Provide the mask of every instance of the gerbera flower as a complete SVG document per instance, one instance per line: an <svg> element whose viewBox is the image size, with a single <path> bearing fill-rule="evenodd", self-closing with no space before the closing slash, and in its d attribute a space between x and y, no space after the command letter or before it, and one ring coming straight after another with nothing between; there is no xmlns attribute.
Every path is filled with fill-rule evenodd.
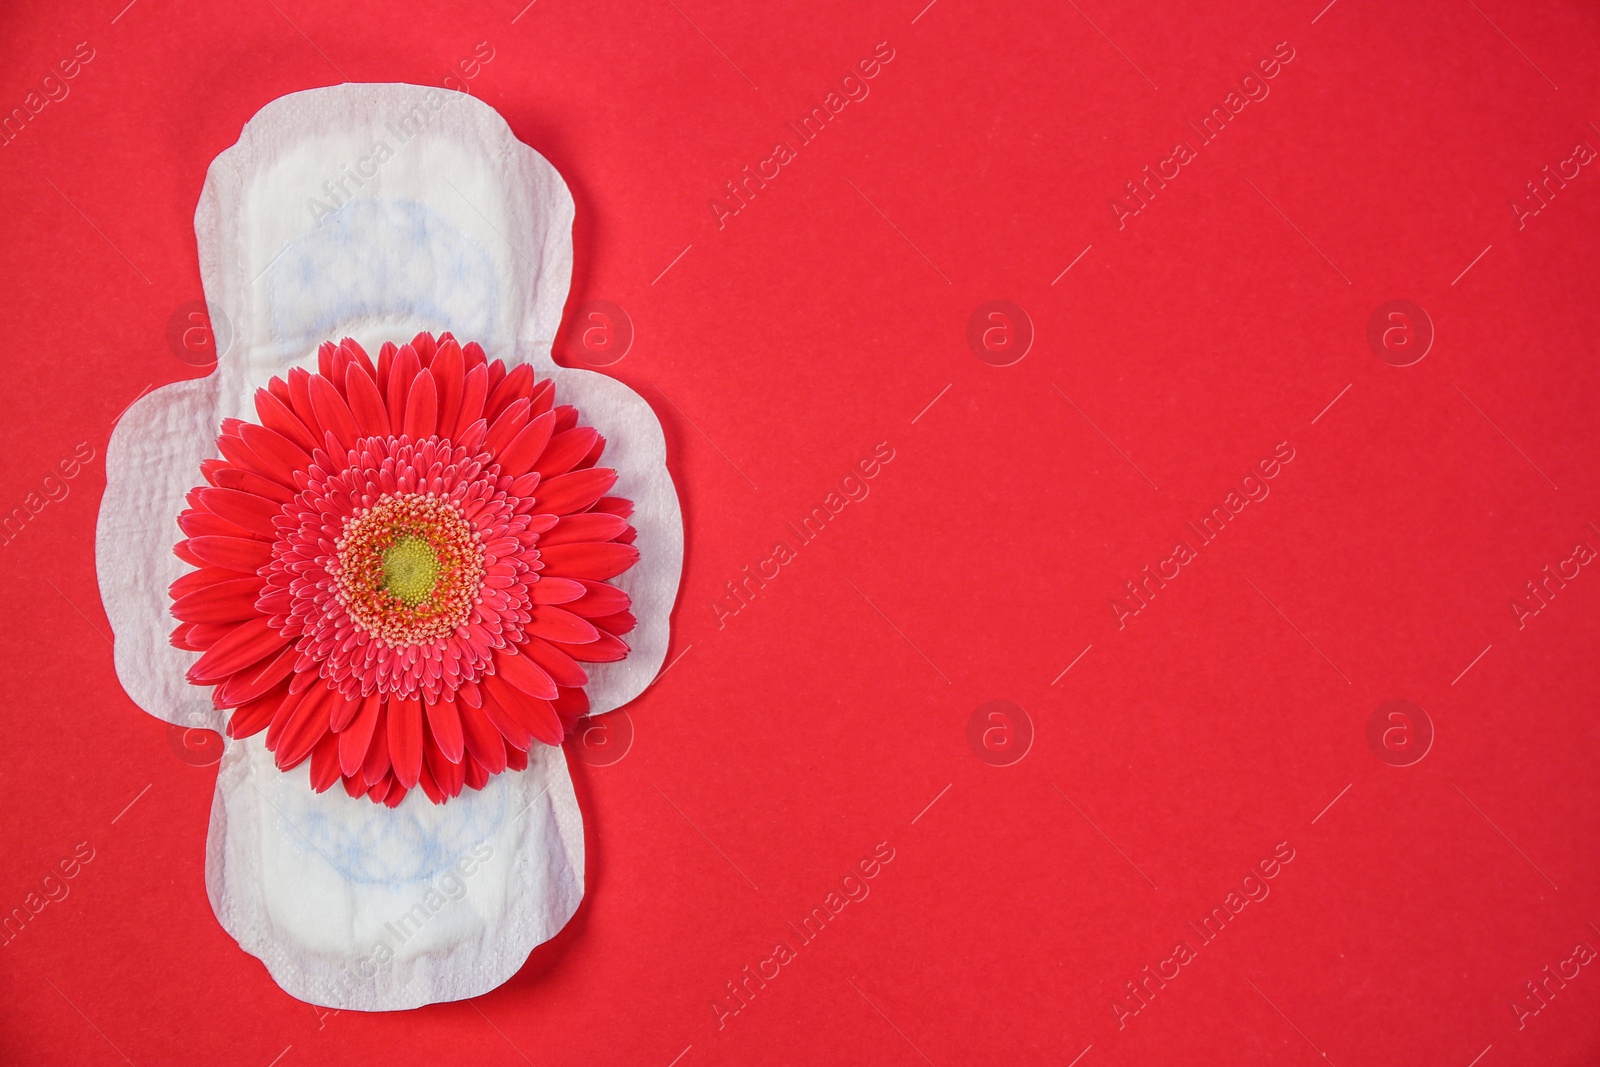
<svg viewBox="0 0 1600 1067"><path fill-rule="evenodd" d="M607 495L617 473L597 465L607 442L569 406L557 406L553 381L536 379L531 366L489 362L480 346L422 332L404 346L386 342L375 361L352 339L320 346L317 373L295 367L254 394L258 422L224 419L215 457L200 464L206 484L189 492L175 554L196 568L172 584L173 645L202 654L186 675L195 685L212 686L216 708L232 709L226 732L236 740L261 732L282 771L310 760L310 785L320 793L340 781L348 794L395 806L417 786L435 803L484 786L492 774L526 768L531 744L560 745L567 725L587 711L585 664L620 661L635 623L628 595L607 582L637 561L629 500Z"/></svg>

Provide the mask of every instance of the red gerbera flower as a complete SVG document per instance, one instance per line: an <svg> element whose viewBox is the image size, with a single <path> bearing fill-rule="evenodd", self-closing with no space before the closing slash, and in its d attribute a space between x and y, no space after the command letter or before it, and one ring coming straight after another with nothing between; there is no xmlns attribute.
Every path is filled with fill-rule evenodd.
<svg viewBox="0 0 1600 1067"><path fill-rule="evenodd" d="M552 380L536 381L531 366L488 362L480 345L420 333L409 345L384 344L376 364L354 340L320 346L317 374L296 367L254 396L259 423L225 419L217 443L221 457L201 463L206 485L190 491L175 554L197 568L173 583L174 646L203 653L187 674L190 683L213 686L216 707L233 709L226 732L237 739L261 732L283 771L309 759L311 784L319 793L341 780L348 793L395 806L417 785L435 803L485 785L491 774L525 768L531 743L561 744L565 725L588 711L583 663L621 660L634 622L627 594L606 582L637 561L629 500L606 495L616 472L596 466L606 441L569 406L556 407Z"/></svg>

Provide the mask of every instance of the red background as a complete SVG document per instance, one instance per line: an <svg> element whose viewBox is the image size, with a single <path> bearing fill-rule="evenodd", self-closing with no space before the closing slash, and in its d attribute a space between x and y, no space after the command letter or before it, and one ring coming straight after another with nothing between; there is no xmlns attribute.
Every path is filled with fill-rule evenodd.
<svg viewBox="0 0 1600 1067"><path fill-rule="evenodd" d="M0 108L18 107L80 40L95 57L0 153L0 301L8 332L0 506L21 507L81 441L96 457L5 545L0 620L7 652L0 908L18 907L81 841L95 858L0 951L0 1045L7 1063L741 1063L1276 1064L1589 1064L1600 1062L1600 973L1589 965L1521 1028L1511 1001L1582 942L1600 949L1595 713L1600 580L1586 568L1519 629L1511 599L1596 533L1595 274L1600 178L1586 168L1520 229L1510 202L1582 140L1599 149L1596 13L1577 2L1115 4L729 3L707 0L461 6L255 0L241 5L104 0L66 10L7 8ZM384 1015L323 1014L286 996L218 927L205 898L202 860L215 771L177 758L167 729L125 698L112 669L91 548L114 418L146 388L200 373L167 345L168 317L201 294L191 220L207 164L271 98L344 79L438 83L482 41L495 52L469 85L562 171L578 204L573 300L620 304L637 338L611 372L651 400L666 429L688 547L669 672L627 710L637 736L619 763L573 763L590 845L587 900L570 926L501 988L475 1001ZM720 229L708 202L882 41L896 56L797 159ZM1283 441L1295 460L1125 628L1108 604ZM720 1028L711 1003L881 841L895 856L817 940ZM1270 887L1122 1028L1111 1004L1281 841L1296 851ZM1295 59L1121 230L1109 202L1285 40ZM896 457L750 604L720 623L711 603L882 441ZM1368 316L1395 298L1422 305L1438 334L1425 360L1397 369L1367 346ZM990 366L965 341L972 310L997 298L1025 308L1037 337L1020 363ZM1437 735L1421 763L1391 767L1367 743L1368 718L1395 698L1424 707ZM967 742L973 710L996 698L1020 705L1036 736L1020 763L991 766Z"/></svg>

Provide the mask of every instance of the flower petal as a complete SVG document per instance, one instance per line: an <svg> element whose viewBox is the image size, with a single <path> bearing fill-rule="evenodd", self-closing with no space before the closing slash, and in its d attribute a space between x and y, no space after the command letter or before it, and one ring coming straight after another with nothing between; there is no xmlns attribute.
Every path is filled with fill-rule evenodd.
<svg viewBox="0 0 1600 1067"><path fill-rule="evenodd" d="M361 436L355 417L346 401L328 379L319 375L313 377L310 383L310 399L321 430L331 433L343 448L352 449Z"/></svg>
<svg viewBox="0 0 1600 1067"><path fill-rule="evenodd" d="M272 539L278 535L273 519L283 510L280 502L241 490L209 487L197 489L196 496L202 505L220 517L251 532Z"/></svg>
<svg viewBox="0 0 1600 1067"><path fill-rule="evenodd" d="M503 472L515 478L530 472L550 441L554 423L551 415L547 413L531 420L495 456Z"/></svg>
<svg viewBox="0 0 1600 1067"><path fill-rule="evenodd" d="M340 777L337 736L331 732L324 735L312 750L310 772L310 783L314 792L321 793L327 791Z"/></svg>
<svg viewBox="0 0 1600 1067"><path fill-rule="evenodd" d="M519 647L520 651L539 665L559 687L582 687L588 683L587 672L571 657L541 638L530 636L526 642Z"/></svg>
<svg viewBox="0 0 1600 1067"><path fill-rule="evenodd" d="M503 649L495 658L496 675L486 675L482 681L498 676L506 682L529 695L543 699L553 699L557 696L556 684L551 678L532 658Z"/></svg>
<svg viewBox="0 0 1600 1067"><path fill-rule="evenodd" d="M229 738L240 739L254 735L269 726L279 708L288 695L287 683L281 682L266 694L235 708L228 720L226 733Z"/></svg>
<svg viewBox="0 0 1600 1067"><path fill-rule="evenodd" d="M188 593L173 602L172 611L174 617L186 622L219 623L242 621L258 614L255 605L256 597L264 583L260 578L251 576L231 578Z"/></svg>
<svg viewBox="0 0 1600 1067"><path fill-rule="evenodd" d="M533 368L530 364L522 363L509 368L503 380L492 389L486 408L486 414L492 420L498 417L509 405L518 400L527 398L534 383L535 376Z"/></svg>
<svg viewBox="0 0 1600 1067"><path fill-rule="evenodd" d="M592 468L562 475L543 483L538 494L539 510L562 515L585 510L599 499L616 481L616 472L608 468Z"/></svg>
<svg viewBox="0 0 1600 1067"><path fill-rule="evenodd" d="M488 676L485 681L493 700L484 702L486 711L493 702L531 738L550 745L559 745L563 738L563 728L549 701L531 696L506 684L497 676ZM528 745L517 743L517 739L507 734L514 747L526 750ZM515 758L508 752L508 760Z"/></svg>
<svg viewBox="0 0 1600 1067"><path fill-rule="evenodd" d="M576 645L552 642L557 648L581 662L588 663L607 663L620 661L628 656L630 649L628 643L612 634L602 632L595 641Z"/></svg>
<svg viewBox="0 0 1600 1067"><path fill-rule="evenodd" d="M612 615L596 618L591 620L598 630L617 636L625 635L637 627L637 619L632 613L625 611Z"/></svg>
<svg viewBox="0 0 1600 1067"><path fill-rule="evenodd" d="M292 645L287 644L277 655L235 672L218 687L214 695L214 701L220 707L236 707L248 701L253 701L289 677L299 655Z"/></svg>
<svg viewBox="0 0 1600 1067"><path fill-rule="evenodd" d="M491 683L495 676L486 676L484 680L484 699L481 711L510 747L525 750L531 744L533 737L532 731L520 716L512 714L498 697L503 694L509 702L515 704L519 696L527 696L503 681L495 680Z"/></svg>
<svg viewBox="0 0 1600 1067"><path fill-rule="evenodd" d="M386 719L388 711L386 706L380 705L372 736L361 769L363 779L370 786L376 786L390 774L390 762L388 748Z"/></svg>
<svg viewBox="0 0 1600 1067"><path fill-rule="evenodd" d="M431 734L425 738L424 753L424 769L438 789L440 796L436 803L442 803L445 798L459 796L465 783L465 769L461 762L453 762L447 759ZM427 778L424 782L426 788Z"/></svg>
<svg viewBox="0 0 1600 1067"><path fill-rule="evenodd" d="M461 346L453 339L441 342L428 368L435 385L438 399L437 431L443 436L449 436L456 424L459 417L463 394L466 369Z"/></svg>
<svg viewBox="0 0 1600 1067"><path fill-rule="evenodd" d="M402 420L410 387L421 370L421 364L416 351L411 344L400 346L390 371L387 389L387 403L392 425Z"/></svg>
<svg viewBox="0 0 1600 1067"><path fill-rule="evenodd" d="M589 452L600 435L591 427L579 427L556 435L550 441L534 468L545 480L572 470Z"/></svg>
<svg viewBox="0 0 1600 1067"><path fill-rule="evenodd" d="M531 613L532 618L527 627L529 633L550 640L573 644L582 644L596 640L600 634L593 625L585 619L559 607L548 605L533 606ZM551 699L556 695L552 692L544 698Z"/></svg>
<svg viewBox="0 0 1600 1067"><path fill-rule="evenodd" d="M266 473L289 486L295 486L294 472L303 470L310 465L311 458L308 453L286 437L265 427L245 422L239 428L239 437L255 457L268 466Z"/></svg>
<svg viewBox="0 0 1600 1067"><path fill-rule="evenodd" d="M528 410L529 406L525 399L519 399L511 404L501 413L490 421L486 444L490 452L498 456L522 430L527 424L529 420Z"/></svg>
<svg viewBox="0 0 1600 1067"><path fill-rule="evenodd" d="M438 423L437 389L433 375L426 369L418 373L409 389L401 432L410 436L414 441L428 438L436 432Z"/></svg>
<svg viewBox="0 0 1600 1067"><path fill-rule="evenodd" d="M463 731L465 750L474 762L490 774L498 774L506 769L506 748L502 735L482 710L464 701L456 701Z"/></svg>
<svg viewBox="0 0 1600 1067"><path fill-rule="evenodd" d="M206 510L190 509L179 515L178 526L188 537L207 536L219 536L238 537L246 539L265 540L245 529Z"/></svg>
<svg viewBox="0 0 1600 1067"><path fill-rule="evenodd" d="M308 452L318 447L319 443L308 428L285 402L266 389L257 389L255 396L255 406L262 425L279 433Z"/></svg>
<svg viewBox="0 0 1600 1067"><path fill-rule="evenodd" d="M229 633L209 648L189 670L187 676L194 684L206 684L218 681L263 659L286 645L287 641L269 626L266 619L258 617L233 627Z"/></svg>
<svg viewBox="0 0 1600 1067"><path fill-rule="evenodd" d="M541 577L529 587L532 604L565 604L582 598L586 591L585 586L576 580L554 577Z"/></svg>
<svg viewBox="0 0 1600 1067"><path fill-rule="evenodd" d="M253 539L211 535L188 538L186 544L190 552L206 563L242 573L254 575L272 560L272 546L269 542Z"/></svg>
<svg viewBox="0 0 1600 1067"><path fill-rule="evenodd" d="M345 390L348 403L360 433L364 436L387 436L391 433L388 415L383 398L374 379L358 366L352 366L347 369L345 379Z"/></svg>
<svg viewBox="0 0 1600 1067"><path fill-rule="evenodd" d="M631 567L640 557L639 550L633 546L614 542L555 545L541 550L540 554L546 568L545 573L556 576L595 580L604 580L620 574Z"/></svg>
<svg viewBox="0 0 1600 1067"><path fill-rule="evenodd" d="M566 604L567 610L590 619L599 618L629 609L631 602L630 596L618 587L602 581L578 579L586 591L582 599ZM548 576L541 581L551 581Z"/></svg>
<svg viewBox="0 0 1600 1067"><path fill-rule="evenodd" d="M290 487L252 471L224 466L214 469L208 480L216 487L235 489L261 496L279 503L287 503L294 498L294 490Z"/></svg>
<svg viewBox="0 0 1600 1067"><path fill-rule="evenodd" d="M448 761L452 763L459 763L464 756L464 744L463 729L453 692L448 698L426 703L425 708L429 730L429 736L438 746Z"/></svg>
<svg viewBox="0 0 1600 1067"><path fill-rule="evenodd" d="M626 518L601 512L588 512L563 517L557 525L546 534L542 535L539 542L541 549L560 544L583 542L605 542L614 540L630 529Z"/></svg>
<svg viewBox="0 0 1600 1067"><path fill-rule="evenodd" d="M277 766L282 770L288 770L303 761L328 730L328 710L333 700L338 699L338 693L327 685L317 685L309 688L284 721L280 730L274 738L274 730L278 730L279 720L275 719L267 734L268 746L273 749Z"/></svg>
<svg viewBox="0 0 1600 1067"><path fill-rule="evenodd" d="M331 704L329 712L329 728L335 732L344 731L360 714L366 701L379 698L377 694L366 697L352 697L341 692Z"/></svg>
<svg viewBox="0 0 1600 1067"><path fill-rule="evenodd" d="M417 784L422 762L422 740L423 734L421 701L416 695L406 697L391 697L388 702L388 750L395 775L402 785L412 789Z"/></svg>
<svg viewBox="0 0 1600 1067"><path fill-rule="evenodd" d="M487 371L484 365L480 364L471 369L465 377L459 411L452 430L445 435L453 438L459 437L475 422L482 418L487 388Z"/></svg>
<svg viewBox="0 0 1600 1067"><path fill-rule="evenodd" d="M371 746L375 729L379 722L382 708L382 699L379 694L373 693L364 698L356 716L339 734L339 760L342 773L348 777L356 777L361 770Z"/></svg>

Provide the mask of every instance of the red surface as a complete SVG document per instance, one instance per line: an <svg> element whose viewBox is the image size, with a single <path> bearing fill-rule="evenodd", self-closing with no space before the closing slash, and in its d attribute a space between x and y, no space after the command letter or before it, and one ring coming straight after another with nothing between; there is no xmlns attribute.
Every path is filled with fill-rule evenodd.
<svg viewBox="0 0 1600 1067"><path fill-rule="evenodd" d="M1596 14L1578 2L1118 5L806 4L637 3L598 9L557 1L453 11L429 4L246 3L225 19L207 4L115 1L67 10L6 10L0 108L17 106L83 40L95 56L0 152L6 221L0 283L9 347L0 505L40 507L5 547L0 614L7 657L0 906L20 907L64 859L77 875L0 950L0 1045L6 1063L731 1063L1302 1064L1591 1064L1600 1060L1600 970L1587 965L1521 1026L1511 1003L1582 942L1600 949L1596 692L1600 581L1586 566L1520 629L1510 602L1581 542L1600 549L1595 461L1598 177L1585 168L1521 229L1510 203L1582 141L1599 149ZM130 704L113 674L91 556L106 440L117 413L149 387L198 373L167 346L168 316L200 293L191 217L207 164L269 99L343 78L439 82L483 40L494 53L469 84L566 175L578 204L574 301L613 300L632 316L634 347L608 370L652 400L667 430L689 541L670 672L628 710L636 739L619 763L574 765L590 841L588 896L576 920L506 985L477 1001L391 1015L323 1014L284 995L214 922L201 875L214 769L177 758L166 728ZM883 40L895 53L870 86L720 229L708 202ZM1295 459L1122 630L1109 603L1282 442ZM1295 58L1122 229L1109 202L1285 40ZM721 1027L712 1003L881 841L894 851L869 888ZM710 606L883 441L895 458L736 615ZM1425 360L1397 369L1367 347L1368 316L1396 298L1422 305L1438 334ZM968 316L990 299L1025 307L1038 337L1020 363L991 367L967 348ZM1367 743L1368 718L1397 698L1426 708L1437 736L1421 763L1392 767ZM994 767L968 746L973 710L999 698L1023 707L1036 737L1023 760ZM1283 841L1295 855L1212 943L1189 930ZM1112 1000L1182 939L1196 955L1122 1027ZM68 482L44 480L83 441L95 456Z"/></svg>

